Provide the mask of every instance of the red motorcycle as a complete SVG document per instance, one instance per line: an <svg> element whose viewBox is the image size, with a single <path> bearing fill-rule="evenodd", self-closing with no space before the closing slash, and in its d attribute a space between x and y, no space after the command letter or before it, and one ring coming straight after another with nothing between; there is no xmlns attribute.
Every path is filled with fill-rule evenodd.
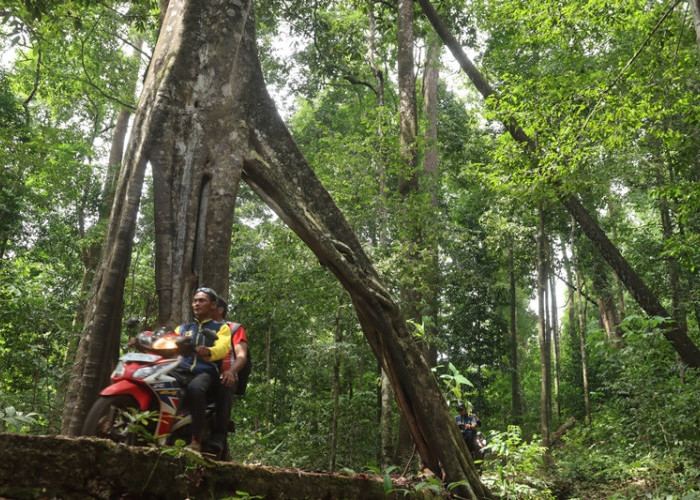
<svg viewBox="0 0 700 500"><path fill-rule="evenodd" d="M189 443L191 415L181 408L182 390L175 378L169 374L178 366L179 355L188 355L194 348L190 337L166 331L153 332L144 331L137 334L133 340L133 346L139 352L130 352L121 356L119 363L111 375L111 384L103 389L87 415L82 430L82 436L93 436L133 445L155 443L159 445L172 445L179 439ZM209 403L207 409L207 436L214 417L214 403ZM216 332L204 331L205 335L216 337Z"/></svg>

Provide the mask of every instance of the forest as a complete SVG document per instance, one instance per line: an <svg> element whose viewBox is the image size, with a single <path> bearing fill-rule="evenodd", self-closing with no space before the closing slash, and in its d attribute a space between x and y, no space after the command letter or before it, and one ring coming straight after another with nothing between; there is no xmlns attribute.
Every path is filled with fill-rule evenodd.
<svg viewBox="0 0 700 500"><path fill-rule="evenodd" d="M247 391L232 407L235 431L227 437L233 462L246 465L376 476L421 489L452 498L575 499L700 499L700 17L700 0L543 0L504 2L489 0L3 0L0 13L0 433L43 436L78 436L84 419L133 334L125 326L130 317L145 331L189 321L191 292L199 286L213 287L230 305L229 319L245 326L254 365ZM453 421L461 401L478 415L489 452L474 464Z"/></svg>

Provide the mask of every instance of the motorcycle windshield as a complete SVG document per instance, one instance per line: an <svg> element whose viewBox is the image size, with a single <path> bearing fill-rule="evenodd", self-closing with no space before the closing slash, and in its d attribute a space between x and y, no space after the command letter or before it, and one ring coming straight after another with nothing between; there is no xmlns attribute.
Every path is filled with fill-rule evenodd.
<svg viewBox="0 0 700 500"><path fill-rule="evenodd" d="M119 359L123 362L133 362L152 363L158 361L162 356L151 354L134 352L125 354Z"/></svg>

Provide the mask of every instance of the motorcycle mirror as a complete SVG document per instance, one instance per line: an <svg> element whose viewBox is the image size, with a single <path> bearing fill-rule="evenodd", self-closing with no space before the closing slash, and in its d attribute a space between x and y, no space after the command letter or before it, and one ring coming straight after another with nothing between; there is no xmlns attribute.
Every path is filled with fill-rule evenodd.
<svg viewBox="0 0 700 500"><path fill-rule="evenodd" d="M216 341L218 338L217 332L213 330L209 329L202 329L201 332L204 336L211 340Z"/></svg>
<svg viewBox="0 0 700 500"><path fill-rule="evenodd" d="M133 329L137 328L140 322L139 318L138 317L134 317L132 316L127 319L125 323L127 328L132 329Z"/></svg>
<svg viewBox="0 0 700 500"><path fill-rule="evenodd" d="M194 345L191 337L181 337L176 340L177 349L180 354L184 356L190 355L194 350Z"/></svg>
<svg viewBox="0 0 700 500"><path fill-rule="evenodd" d="M157 330L155 331L153 336L154 338L158 338L170 332L170 330L164 326L162 326Z"/></svg>

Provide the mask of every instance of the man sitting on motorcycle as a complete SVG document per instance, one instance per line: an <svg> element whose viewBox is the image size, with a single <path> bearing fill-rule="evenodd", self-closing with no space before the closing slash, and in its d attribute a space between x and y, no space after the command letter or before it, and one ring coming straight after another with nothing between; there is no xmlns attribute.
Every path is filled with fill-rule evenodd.
<svg viewBox="0 0 700 500"><path fill-rule="evenodd" d="M233 397L239 382L238 375L245 367L249 357L247 336L243 327L239 324L228 322L229 327L233 329L234 325L238 325L235 330L231 332L232 348L228 355L222 362L222 369L220 377L221 382L217 389L216 404L216 415L210 445L213 453L222 458L222 453L225 447L227 436ZM216 311L213 315L215 320L225 322L228 305L224 298L218 297Z"/></svg>
<svg viewBox="0 0 700 500"><path fill-rule="evenodd" d="M214 320L213 316L216 311L218 296L211 288L198 288L193 295L192 306L195 318L193 322L178 326L175 331L180 334L191 337L195 348L193 352L186 356L182 356L178 366L172 373L184 389L185 393L183 402L189 407L192 418L192 438L188 447L197 451L201 451L205 427L205 422L207 395L211 388L216 386L219 373L219 368L215 362L224 358L229 353L231 334L229 326L224 322ZM210 330L216 333L216 340L211 333L205 331Z"/></svg>

